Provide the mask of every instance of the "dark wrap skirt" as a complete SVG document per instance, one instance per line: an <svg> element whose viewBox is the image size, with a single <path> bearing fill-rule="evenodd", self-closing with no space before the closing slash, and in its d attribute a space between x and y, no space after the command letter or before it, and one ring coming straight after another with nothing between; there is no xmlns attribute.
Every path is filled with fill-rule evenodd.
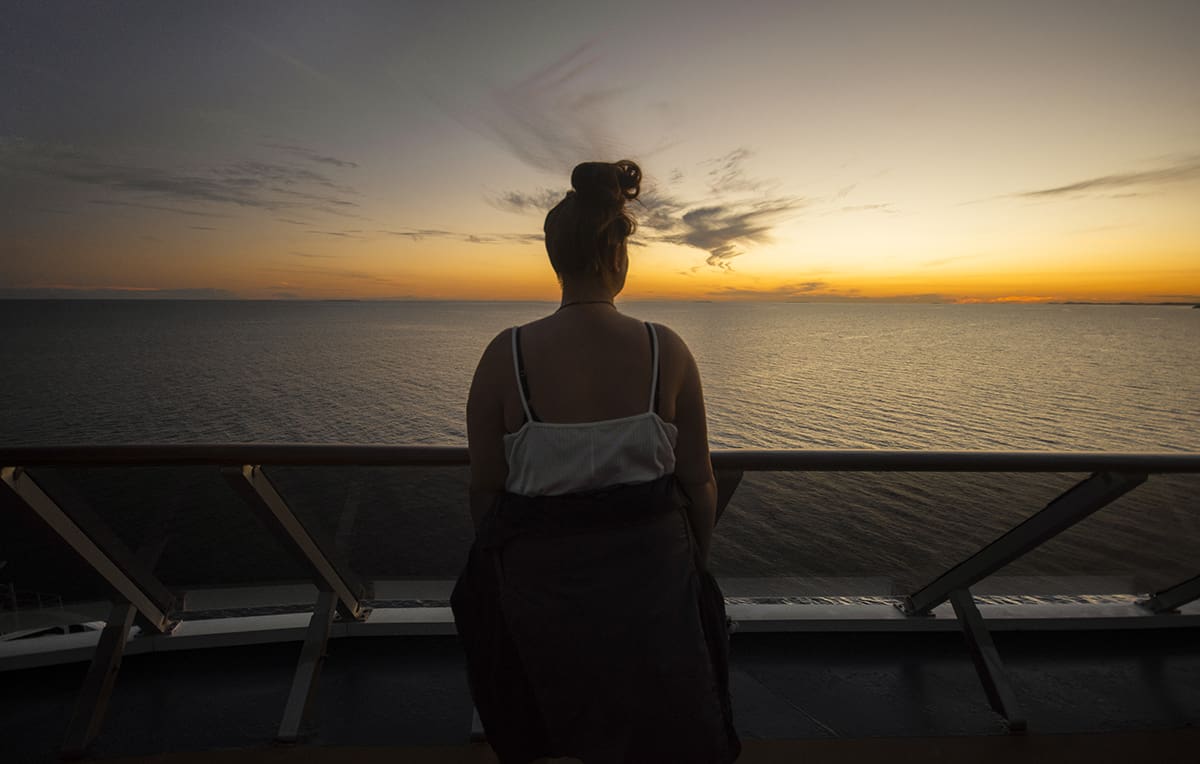
<svg viewBox="0 0 1200 764"><path fill-rule="evenodd" d="M529 761L542 756L573 756L588 764L627 762L678 762L722 764L736 760L741 747L732 723L728 678L728 641L723 597L714 579L697 561L696 548L673 476L648 483L551 498L503 495L483 521L450 601L466 655L471 692L490 744L504 764Z"/></svg>

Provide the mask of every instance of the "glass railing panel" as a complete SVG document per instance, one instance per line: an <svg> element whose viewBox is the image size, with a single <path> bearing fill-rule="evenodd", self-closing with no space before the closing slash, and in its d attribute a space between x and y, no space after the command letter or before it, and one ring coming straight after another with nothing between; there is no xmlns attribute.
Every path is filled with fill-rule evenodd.
<svg viewBox="0 0 1200 764"><path fill-rule="evenodd" d="M717 529L711 564L730 596L895 595L911 593L1022 521L1086 476L1043 473L998 474L969 473L747 472ZM193 467L36 468L29 473L67 513L99 517L125 548L135 551L164 532L170 537L154 572L172 591L308 583L308 574L229 485L216 466ZM473 536L467 501L467 467L278 467L265 471L296 516L333 560L362 581L447 582L458 576ZM1149 482L980 584L979 592L1044 593L1067 582L1079 592L1113 593L1114 580L1130 591L1151 592L1195 575L1200 543L1200 476L1152 476ZM0 540L0 585L55 594L70 602L109 597L103 583L49 532L17 521L23 513L6 510ZM390 590L398 600L424 590L417 586ZM297 602L309 598L307 591L287 594ZM412 599L440 599L444 585L433 594Z"/></svg>
<svg viewBox="0 0 1200 764"><path fill-rule="evenodd" d="M189 467L142 467L38 468L30 471L45 491L70 515L95 516L114 533L120 544L134 554L164 534L169 538L154 568L154 575L175 593L191 589L308 581L305 568L290 555L247 503L235 493L216 465Z"/></svg>
<svg viewBox="0 0 1200 764"><path fill-rule="evenodd" d="M1136 594L1156 592L1200 573L1200 475L1151 475L1148 481L1004 568L979 587L984 592L1022 589L1040 594Z"/></svg>
<svg viewBox="0 0 1200 764"><path fill-rule="evenodd" d="M338 564L347 566L361 579L455 579L461 570L474 535L468 504L468 467L298 467L278 466L265 469L273 484L318 543Z"/></svg>
<svg viewBox="0 0 1200 764"><path fill-rule="evenodd" d="M14 637L15 633L101 620L108 616L110 594L107 584L31 510L12 497L7 488L0 487L0 636Z"/></svg>
<svg viewBox="0 0 1200 764"><path fill-rule="evenodd" d="M724 582L730 597L743 590L750 596L782 594L895 595L911 593L1039 509L1082 477L1059 474L792 472L747 472L718 526L710 566Z"/></svg>

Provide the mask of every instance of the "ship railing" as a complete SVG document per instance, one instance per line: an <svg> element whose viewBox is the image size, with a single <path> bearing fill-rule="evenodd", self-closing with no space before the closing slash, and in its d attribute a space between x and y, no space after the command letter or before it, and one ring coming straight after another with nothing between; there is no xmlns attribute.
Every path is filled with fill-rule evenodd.
<svg viewBox="0 0 1200 764"><path fill-rule="evenodd" d="M168 639L184 616L178 594L156 577L155 568L169 534L151 535L133 552L99 516L78 505L67 511L35 478L38 469L216 466L226 482L294 557L318 592L305 627L302 649L278 735L279 740L296 740L309 713L316 680L336 620L358 624L371 619L370 586L302 521L264 469L270 467L397 467L464 468L470 463L465 447L409 446L227 444L223 445L154 445L0 448L0 510L25 513L38 519L57 541L71 550L103 580L112 594L106 625L99 635L63 748L67 754L83 753L99 729L120 662L135 622L145 632ZM987 624L971 591L977 584L1158 475L1200 473L1200 453L1162 453L720 449L711 454L718 487L718 518L727 506L747 472L790 472L1081 473L1087 476L1011 528L910 591L896 603L904 619L925 619L948 603L963 634L991 705L1016 731L1024 728L1023 718ZM1137 605L1148 621L1164 622L1190 608L1200 596L1200 575L1193 575L1145 596ZM1200 615L1188 611L1189 622Z"/></svg>

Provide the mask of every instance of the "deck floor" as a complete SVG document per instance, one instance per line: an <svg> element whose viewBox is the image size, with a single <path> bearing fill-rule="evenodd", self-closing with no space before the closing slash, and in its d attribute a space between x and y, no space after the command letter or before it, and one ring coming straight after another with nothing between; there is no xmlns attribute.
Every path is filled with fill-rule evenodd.
<svg viewBox="0 0 1200 764"><path fill-rule="evenodd" d="M925 764L949 764L960 762L975 764L1072 764L1079 761L1091 764L1126 764L1140 761L1195 763L1200 745L1200 729L1169 732L1106 733L1091 735L1035 735L1007 738L944 737L940 738L877 738L842 740L747 741L738 764L862 764L866 762L921 762ZM408 764L498 764L487 745L476 745L387 748L325 747L250 749L236 751L171 754L108 760L108 764L389 764L399 761ZM557 760L556 764L566 764L572 760Z"/></svg>
<svg viewBox="0 0 1200 764"><path fill-rule="evenodd" d="M925 760L930 761L1200 761L1200 634L1195 628L1148 631L1001 633L994 635L1030 728L1026 735L1010 735L987 703L960 634L948 633L741 633L734 635L732 681L736 724L746 744L744 762ZM124 661L105 725L93 748L94 758L151 762L261 762L491 761L487 747L465 745L472 713L461 654L453 637L360 637L333 640L320 682L314 726L304 745L272 746L299 648L297 643L132 655ZM86 664L71 664L2 673L5 691L0 694L0 730L5 762L54 762Z"/></svg>

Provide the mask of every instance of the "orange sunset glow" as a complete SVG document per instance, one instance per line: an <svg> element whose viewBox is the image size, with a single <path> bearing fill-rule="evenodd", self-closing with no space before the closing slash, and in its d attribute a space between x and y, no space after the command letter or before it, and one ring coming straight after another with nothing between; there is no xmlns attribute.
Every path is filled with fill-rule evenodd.
<svg viewBox="0 0 1200 764"><path fill-rule="evenodd" d="M570 169L578 160L634 158L646 169L648 192L631 210L640 220L625 299L960 302L1132 301L1200 303L1200 51L1192 38L1200 12L1190 3L995 5L922 3L833 5L757 2L739 6L668 4L584 11L551 4L524 16L482 3L467 11L366 4L324 13L162 9L122 18L97 6L64 20L30 5L4 35L6 99L0 109L1 297L551 300L558 291L540 239L544 213L566 190Z"/></svg>

